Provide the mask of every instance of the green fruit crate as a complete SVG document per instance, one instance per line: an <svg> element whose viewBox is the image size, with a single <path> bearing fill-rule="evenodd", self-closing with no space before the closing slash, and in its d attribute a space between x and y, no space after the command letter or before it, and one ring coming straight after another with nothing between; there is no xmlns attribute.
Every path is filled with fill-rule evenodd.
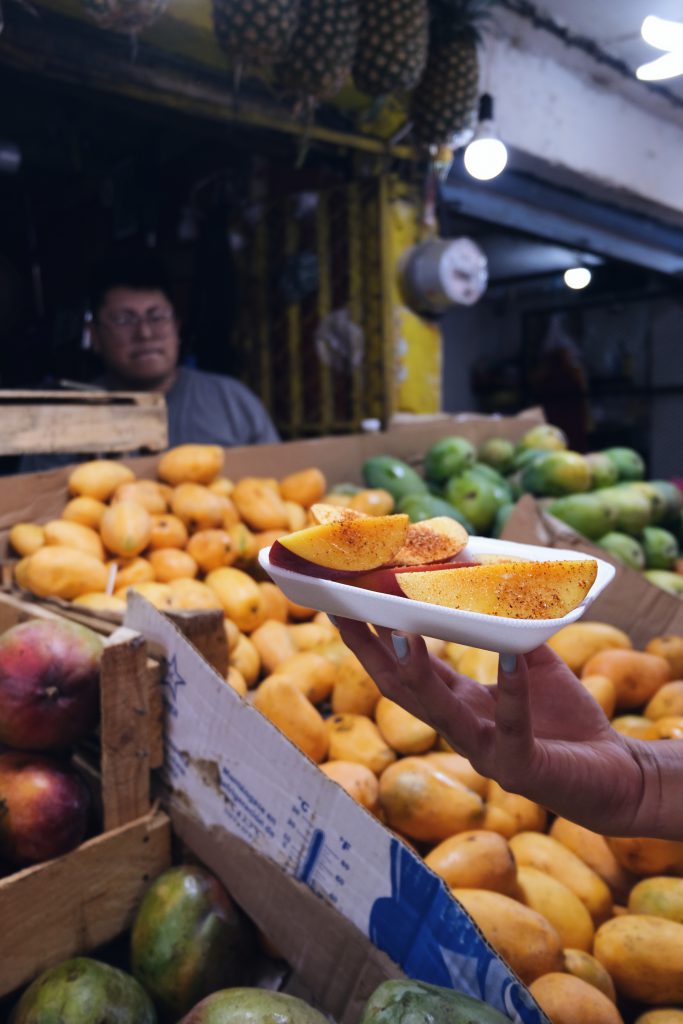
<svg viewBox="0 0 683 1024"><path fill-rule="evenodd" d="M0 877L0 965L0 996L10 993L48 967L74 955L86 953L123 933L132 921L136 907L150 880L171 864L171 832L169 819L150 802L150 773L154 762L159 763L162 738L160 715L150 715L149 696L159 690L159 664L148 657L146 643L140 635L128 629L111 627L102 655L100 681L99 763L94 766L77 756L79 767L97 784L103 830L63 856ZM54 611L0 593L0 633L23 621L60 617Z"/></svg>

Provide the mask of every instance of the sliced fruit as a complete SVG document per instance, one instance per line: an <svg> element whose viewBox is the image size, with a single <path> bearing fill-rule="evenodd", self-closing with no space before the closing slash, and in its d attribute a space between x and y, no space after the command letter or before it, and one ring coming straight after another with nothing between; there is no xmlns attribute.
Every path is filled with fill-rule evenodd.
<svg viewBox="0 0 683 1024"><path fill-rule="evenodd" d="M356 510L348 506L341 506L336 504L320 502L322 503L314 503L309 510L311 516L315 523L319 525L326 525L332 523L345 522L353 519L368 518L364 512Z"/></svg>
<svg viewBox="0 0 683 1024"><path fill-rule="evenodd" d="M355 573L339 581L365 589L380 593L403 597L406 597L397 580L397 574L421 572L448 571L472 566L479 563L472 561L454 561L447 563L443 562L414 566L382 567L366 573Z"/></svg>
<svg viewBox="0 0 683 1024"><path fill-rule="evenodd" d="M404 593L411 599L456 609L518 619L546 619L562 617L575 607L585 598L597 575L597 563L592 559L533 562L514 562L468 567L456 572L397 573L397 580Z"/></svg>
<svg viewBox="0 0 683 1024"><path fill-rule="evenodd" d="M298 556L323 567L338 570L370 570L390 562L404 543L410 519L406 514L385 516L349 518L342 521L313 526L279 537L279 544Z"/></svg>
<svg viewBox="0 0 683 1024"><path fill-rule="evenodd" d="M417 565L450 559L465 547L469 538L466 530L457 520L443 516L409 524L406 534L405 542L389 563L394 566L406 566Z"/></svg>

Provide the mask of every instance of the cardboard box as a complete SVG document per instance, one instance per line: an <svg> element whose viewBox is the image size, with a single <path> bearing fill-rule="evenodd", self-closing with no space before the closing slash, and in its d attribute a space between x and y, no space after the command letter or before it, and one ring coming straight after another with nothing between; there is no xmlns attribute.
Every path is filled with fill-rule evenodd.
<svg viewBox="0 0 683 1024"><path fill-rule="evenodd" d="M164 779L173 826L201 860L216 871L244 910L285 953L319 1005L343 1024L354 1022L376 969L389 970L386 958L409 977L451 987L487 1002L520 1024L537 1024L545 1019L525 988L486 942L445 885L420 858L326 776L249 703L238 696L161 613L135 593L130 598L125 622L165 652L166 674L162 685L166 710ZM353 951L353 970L347 973L342 955L349 944ZM355 977L369 956L368 976Z"/></svg>
<svg viewBox="0 0 683 1024"><path fill-rule="evenodd" d="M642 650L651 638L669 633L683 635L683 600L650 583L642 574L625 566L608 552L591 542L564 523L543 510L533 497L526 495L519 500L505 526L502 538L512 541L585 552L589 556L599 557L615 566L616 576L610 585L598 596L585 613L585 620L606 622L621 629L629 635L635 647Z"/></svg>
<svg viewBox="0 0 683 1024"><path fill-rule="evenodd" d="M90 780L96 781L102 812L102 831L65 855L0 878L0 997L32 979L43 970L73 955L84 954L117 936L129 926L148 882L170 865L170 824L168 816L151 806L147 710L147 647L140 634L121 627L106 639L101 665L100 764L82 764ZM0 594L0 633L19 622L57 617L52 612Z"/></svg>

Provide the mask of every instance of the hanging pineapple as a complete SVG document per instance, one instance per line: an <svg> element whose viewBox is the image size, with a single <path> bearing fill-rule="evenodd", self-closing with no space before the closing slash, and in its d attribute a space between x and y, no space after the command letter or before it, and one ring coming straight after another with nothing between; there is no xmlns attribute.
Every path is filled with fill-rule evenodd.
<svg viewBox="0 0 683 1024"><path fill-rule="evenodd" d="M479 86L478 46L481 40L480 27L492 5L492 0L431 0L432 12L428 60L425 71L412 96L411 113L415 138L418 144L424 146L450 144L457 147L468 142L476 126Z"/></svg>
<svg viewBox="0 0 683 1024"><path fill-rule="evenodd" d="M427 0L364 0L361 4L361 19L357 51L353 67L354 82L359 89L373 97L414 89L426 67L429 32L429 9Z"/></svg>
<svg viewBox="0 0 683 1024"><path fill-rule="evenodd" d="M246 61L268 66L283 58L288 48L298 22L301 0L213 0L213 15L215 31L219 43L229 56L239 61Z"/></svg>
<svg viewBox="0 0 683 1024"><path fill-rule="evenodd" d="M366 0L302 0L299 24L285 58L276 68L276 83L282 88L310 98L321 99L329 98L338 93L350 76L358 39L360 16L359 4Z"/></svg>
<svg viewBox="0 0 683 1024"><path fill-rule="evenodd" d="M135 35L147 28L163 14L168 4L168 0L84 0L84 7L87 14L102 28L131 34Z"/></svg>

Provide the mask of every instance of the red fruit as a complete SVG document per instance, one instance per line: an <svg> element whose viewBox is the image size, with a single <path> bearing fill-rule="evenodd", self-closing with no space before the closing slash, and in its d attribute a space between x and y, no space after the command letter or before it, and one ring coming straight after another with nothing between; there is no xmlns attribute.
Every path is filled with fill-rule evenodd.
<svg viewBox="0 0 683 1024"><path fill-rule="evenodd" d="M414 566L404 566L380 568L367 573L357 574L353 580L345 581L352 585L377 592L391 595L405 597L404 593L401 589L396 578L398 574L413 572L422 572L434 570L455 569L479 564L472 561L448 561L450 562L431 563Z"/></svg>
<svg viewBox="0 0 683 1024"><path fill-rule="evenodd" d="M0 636L0 742L14 748L26 750L50 750L64 748L82 738L93 730L98 720L99 696L99 667L103 641L97 634L83 626L64 620L35 620L12 627Z"/></svg>
<svg viewBox="0 0 683 1024"><path fill-rule="evenodd" d="M90 800L86 784L74 770L52 757L19 752L0 753L0 858L18 866L41 862L61 855L81 844L86 833Z"/></svg>
<svg viewBox="0 0 683 1024"><path fill-rule="evenodd" d="M291 552L276 540L271 547L269 557L270 562L277 567L305 575L342 582L348 582L352 579L364 573L364 570L341 570L328 568L303 558Z"/></svg>

